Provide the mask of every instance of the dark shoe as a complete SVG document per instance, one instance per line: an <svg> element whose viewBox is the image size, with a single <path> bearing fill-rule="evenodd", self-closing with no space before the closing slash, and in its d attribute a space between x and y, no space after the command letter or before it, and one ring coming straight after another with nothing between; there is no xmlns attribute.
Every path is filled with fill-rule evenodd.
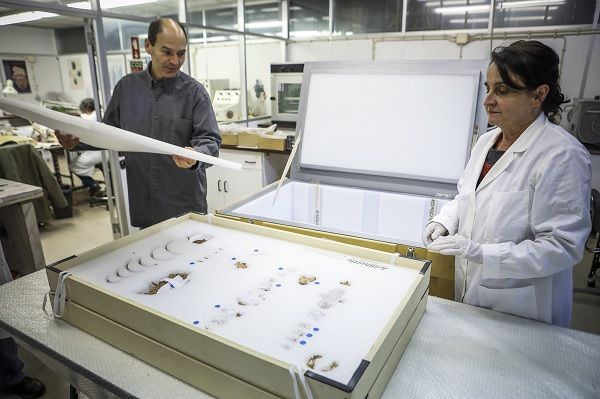
<svg viewBox="0 0 600 399"><path fill-rule="evenodd" d="M2 388L0 392L17 395L25 399L33 399L41 397L45 393L46 389L45 385L41 381L37 379L26 376L21 382L15 385L4 388Z"/></svg>
<svg viewBox="0 0 600 399"><path fill-rule="evenodd" d="M89 191L90 197L94 197L97 196L98 192L99 194L101 190L100 186L96 185L96 186L89 188Z"/></svg>
<svg viewBox="0 0 600 399"><path fill-rule="evenodd" d="M93 199L98 200L106 200L107 198L106 192L103 190L100 191L96 193L96 194L92 196Z"/></svg>

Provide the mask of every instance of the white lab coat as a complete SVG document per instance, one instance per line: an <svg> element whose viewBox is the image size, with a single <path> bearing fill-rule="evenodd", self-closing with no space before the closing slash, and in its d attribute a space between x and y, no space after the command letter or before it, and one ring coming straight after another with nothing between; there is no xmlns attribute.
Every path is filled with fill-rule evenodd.
<svg viewBox="0 0 600 399"><path fill-rule="evenodd" d="M572 266L581 260L585 244L591 228L590 212L591 164L589 153L574 137L561 128L553 124L542 113L521 135L491 169L476 189L476 184L488 151L501 133L499 128L482 135L474 147L470 159L458 184L458 196L445 206L433 220L442 224L453 234L457 233L482 244L483 264L479 264L457 257L455 275L455 298L469 304L569 327L572 310Z"/></svg>
<svg viewBox="0 0 600 399"><path fill-rule="evenodd" d="M70 170L75 174L79 176L86 176L93 177L95 172L95 165L102 162L102 151L85 151L81 152L71 153L70 164ZM81 117L88 120L92 120L96 121L96 114L94 110L91 114L81 114Z"/></svg>

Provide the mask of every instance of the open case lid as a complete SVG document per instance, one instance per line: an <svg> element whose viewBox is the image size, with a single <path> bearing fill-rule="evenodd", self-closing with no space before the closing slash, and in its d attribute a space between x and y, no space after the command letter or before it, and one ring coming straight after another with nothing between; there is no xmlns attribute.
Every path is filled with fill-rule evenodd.
<svg viewBox="0 0 600 399"><path fill-rule="evenodd" d="M300 146L291 170L291 179L296 180L433 196L452 197L456 194L456 185L469 157L472 144L479 133L485 132L487 118L482 105L485 93L483 83L487 63L483 61L380 61L374 62L321 62L305 63L297 129L297 135L301 136Z"/></svg>

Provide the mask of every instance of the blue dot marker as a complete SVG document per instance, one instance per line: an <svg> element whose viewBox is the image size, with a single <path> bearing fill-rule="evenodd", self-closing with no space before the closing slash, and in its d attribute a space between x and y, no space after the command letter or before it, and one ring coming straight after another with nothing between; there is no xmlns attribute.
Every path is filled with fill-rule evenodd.
<svg viewBox="0 0 600 399"><path fill-rule="evenodd" d="M256 249L255 248L254 252L258 252L260 250Z"/></svg>
<svg viewBox="0 0 600 399"><path fill-rule="evenodd" d="M278 270L283 270L283 267L279 267Z"/></svg>
<svg viewBox="0 0 600 399"><path fill-rule="evenodd" d="M320 283L321 282L317 281L313 284L319 285Z"/></svg>
<svg viewBox="0 0 600 399"><path fill-rule="evenodd" d="M170 282L169 284L170 288L175 288Z"/></svg>
<svg viewBox="0 0 600 399"><path fill-rule="evenodd" d="M221 305L219 304L214 305L215 308L220 308Z"/></svg>
<svg viewBox="0 0 600 399"><path fill-rule="evenodd" d="M314 330L313 331L317 332L317 331L321 330L317 327L316 327L312 329Z"/></svg>
<svg viewBox="0 0 600 399"><path fill-rule="evenodd" d="M301 345L306 345L306 341L303 340L301 341L300 342Z"/></svg>
<svg viewBox="0 0 600 399"><path fill-rule="evenodd" d="M198 325L200 323L198 322L200 321L197 320L193 321L194 326L195 325Z"/></svg>
<svg viewBox="0 0 600 399"><path fill-rule="evenodd" d="M230 258L233 260L234 260L238 259L235 257Z"/></svg>
<svg viewBox="0 0 600 399"><path fill-rule="evenodd" d="M191 260L190 265L194 265L196 263L192 261Z"/></svg>
<svg viewBox="0 0 600 399"><path fill-rule="evenodd" d="M312 338L313 334L309 333L305 335L310 338L311 336Z"/></svg>
<svg viewBox="0 0 600 399"><path fill-rule="evenodd" d="M279 284L276 284L276 287L281 287L281 284L277 283Z"/></svg>

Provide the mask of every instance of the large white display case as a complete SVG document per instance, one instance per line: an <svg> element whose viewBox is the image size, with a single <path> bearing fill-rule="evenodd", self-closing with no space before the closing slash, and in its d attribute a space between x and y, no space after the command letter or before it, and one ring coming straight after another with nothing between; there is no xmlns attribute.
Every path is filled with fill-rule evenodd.
<svg viewBox="0 0 600 399"><path fill-rule="evenodd" d="M166 221L80 255L47 267L48 280L55 300L54 310L59 311L59 291L65 298L63 319L131 354L215 396L225 398L295 398L294 385L306 383L314 397L319 399L378 397L383 391L425 309L430 274L429 263L374 250L205 215L189 214Z"/></svg>
<svg viewBox="0 0 600 399"><path fill-rule="evenodd" d="M275 198L276 184L272 185L242 201L217 211L218 215L277 228L289 230L432 260L431 294L454 299L454 258L428 252L420 241L423 228L445 203L457 195L456 185L469 157L472 144L480 133L486 132L487 118L482 106L485 63L476 61L415 62L334 62L305 64L299 117L296 134L300 139L299 149L293 161L290 173Z"/></svg>

